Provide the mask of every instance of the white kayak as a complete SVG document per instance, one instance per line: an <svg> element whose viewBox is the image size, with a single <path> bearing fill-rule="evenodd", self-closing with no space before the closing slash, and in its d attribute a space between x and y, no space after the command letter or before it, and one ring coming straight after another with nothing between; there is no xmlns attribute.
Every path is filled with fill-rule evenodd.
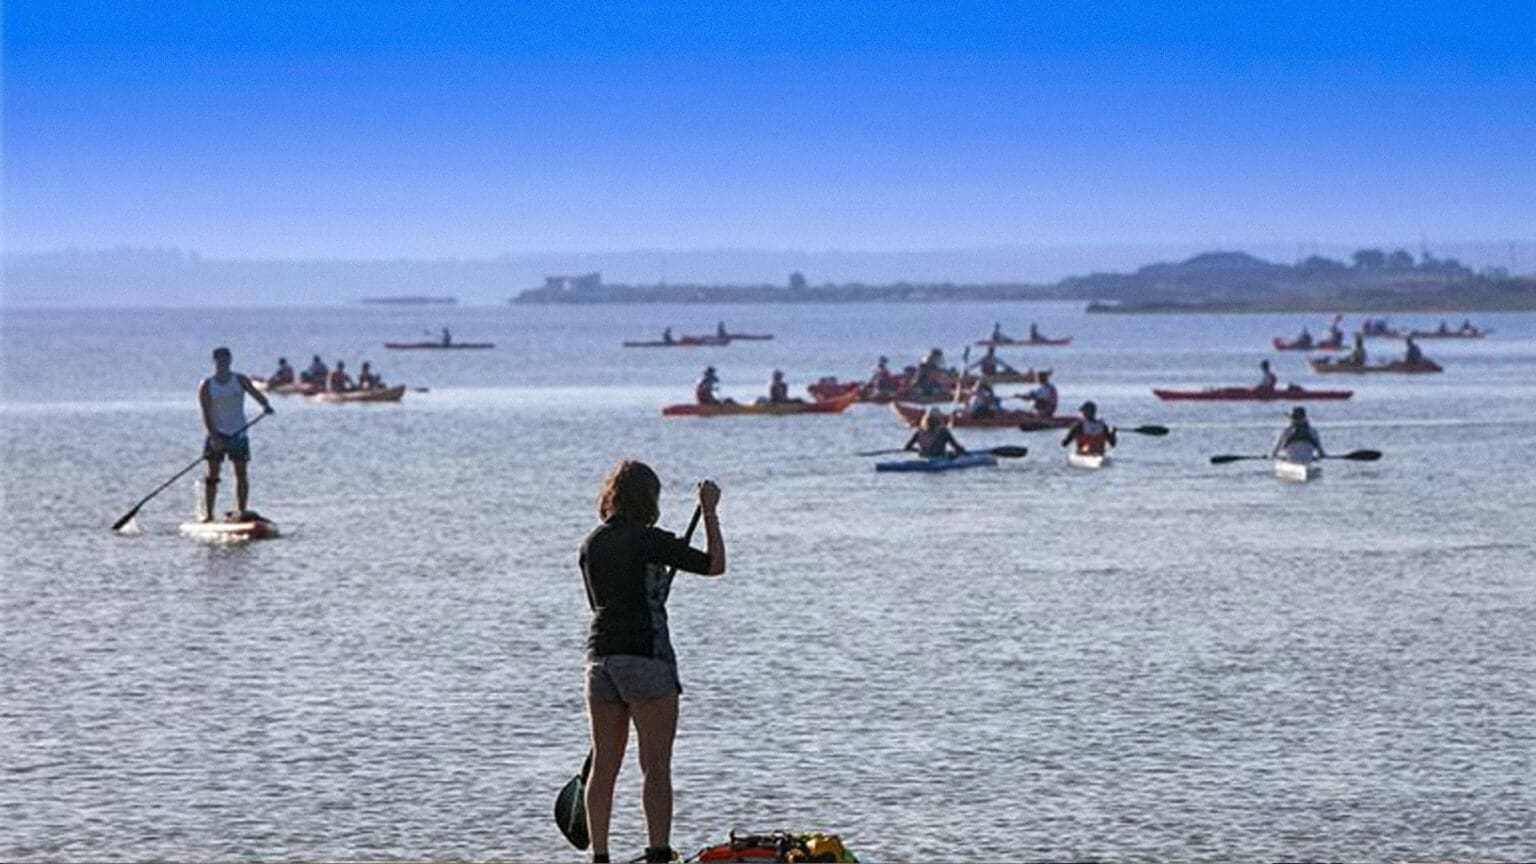
<svg viewBox="0 0 1536 864"><path fill-rule="evenodd" d="M1314 461L1310 462L1295 461L1277 457L1273 462L1273 472L1275 477L1285 481L1301 483L1309 482L1322 474L1322 467L1320 463Z"/></svg>
<svg viewBox="0 0 1536 864"><path fill-rule="evenodd" d="M248 519L235 521L195 521L183 523L179 530L182 535L210 542L241 542L279 537L277 524L264 519Z"/></svg>
<svg viewBox="0 0 1536 864"><path fill-rule="evenodd" d="M1070 467L1088 470L1096 470L1104 468L1112 464L1111 457L1107 454L1080 453L1074 450L1068 452L1067 461Z"/></svg>

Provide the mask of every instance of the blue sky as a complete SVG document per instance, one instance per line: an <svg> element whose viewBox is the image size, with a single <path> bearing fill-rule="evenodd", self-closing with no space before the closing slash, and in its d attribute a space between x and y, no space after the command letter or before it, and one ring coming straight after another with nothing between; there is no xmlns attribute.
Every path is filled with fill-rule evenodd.
<svg viewBox="0 0 1536 864"><path fill-rule="evenodd" d="M1411 240L1530 240L1536 220L1536 3L789 3L57 2L18 0L4 4L5 237L10 251L173 245L220 257L484 257L505 252L728 247L889 250L1027 245L1285 242L1384 243Z"/></svg>

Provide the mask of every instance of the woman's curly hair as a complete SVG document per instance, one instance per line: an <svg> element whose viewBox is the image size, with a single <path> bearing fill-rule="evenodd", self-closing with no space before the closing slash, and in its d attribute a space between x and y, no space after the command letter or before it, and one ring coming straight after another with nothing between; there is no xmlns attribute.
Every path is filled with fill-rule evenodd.
<svg viewBox="0 0 1536 864"><path fill-rule="evenodd" d="M598 499L598 513L601 520L606 521L617 515L645 525L653 525L659 517L659 497L661 485L658 476L647 464L636 460L622 460L615 466L606 479Z"/></svg>

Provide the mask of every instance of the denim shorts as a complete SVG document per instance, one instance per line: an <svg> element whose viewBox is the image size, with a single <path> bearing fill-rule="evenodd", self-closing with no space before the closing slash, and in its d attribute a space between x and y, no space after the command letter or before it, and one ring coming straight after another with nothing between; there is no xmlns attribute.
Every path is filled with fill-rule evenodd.
<svg viewBox="0 0 1536 864"><path fill-rule="evenodd" d="M205 440L205 452L214 462L222 462L226 456L231 462L244 463L250 460L250 446L248 437L244 434L233 436L220 436L223 440L223 451L215 454L212 449L213 436L208 436Z"/></svg>
<svg viewBox="0 0 1536 864"><path fill-rule="evenodd" d="M589 657L586 672L585 694L588 701L596 703L622 703L631 705L681 693L682 689L675 664L662 659L633 655L615 655Z"/></svg>

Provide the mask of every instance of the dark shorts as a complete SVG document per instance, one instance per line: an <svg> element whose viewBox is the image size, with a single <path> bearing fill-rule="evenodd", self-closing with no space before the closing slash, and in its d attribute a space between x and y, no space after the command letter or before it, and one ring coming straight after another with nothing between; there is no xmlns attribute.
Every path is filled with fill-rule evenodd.
<svg viewBox="0 0 1536 864"><path fill-rule="evenodd" d="M250 458L250 446L248 437L243 434L235 436L223 436L224 448L221 452L215 453L212 448L214 437L210 436L205 440L205 453L209 459L216 463L221 463L226 456L231 462L240 463L248 462Z"/></svg>
<svg viewBox="0 0 1536 864"><path fill-rule="evenodd" d="M622 703L631 705L681 693L682 689L675 664L661 659L634 655L609 655L588 658L585 691L587 701L597 703Z"/></svg>

